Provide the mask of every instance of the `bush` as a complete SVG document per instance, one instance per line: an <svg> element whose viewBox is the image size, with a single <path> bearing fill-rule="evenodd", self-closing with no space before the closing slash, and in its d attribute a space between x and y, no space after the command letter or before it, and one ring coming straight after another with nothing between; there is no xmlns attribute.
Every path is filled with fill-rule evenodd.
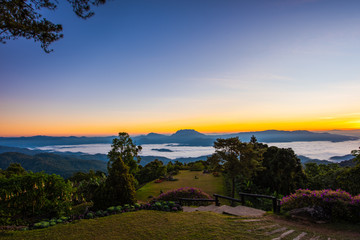
<svg viewBox="0 0 360 240"><path fill-rule="evenodd" d="M334 190L329 189L321 190L316 190L312 191L307 189L298 189L293 194L284 197L281 201L281 207L285 210L289 210L307 207L321 207L331 218L331 220L348 220L355 221L360 219L360 195L353 197L347 192L340 189Z"/></svg>
<svg viewBox="0 0 360 240"><path fill-rule="evenodd" d="M69 213L71 206L71 196L74 190L69 182L65 182L64 179L57 175L50 175L43 173L31 173L31 172L25 175L15 175L9 178L0 178L0 224L23 224L28 222L32 219L40 217L51 217L58 216Z"/></svg>
<svg viewBox="0 0 360 240"><path fill-rule="evenodd" d="M86 202L73 206L70 212L70 215L80 215L86 213L88 209L92 207L93 205L93 203L91 202Z"/></svg>
<svg viewBox="0 0 360 240"><path fill-rule="evenodd" d="M202 199L212 199L208 194L197 188L192 188L186 187L184 188L183 188L172 190L166 192L161 194L156 198L155 197L153 201L179 201L180 198ZM204 203L202 204L199 202L194 202L194 205L204 205ZM208 204L206 201L205 205Z"/></svg>

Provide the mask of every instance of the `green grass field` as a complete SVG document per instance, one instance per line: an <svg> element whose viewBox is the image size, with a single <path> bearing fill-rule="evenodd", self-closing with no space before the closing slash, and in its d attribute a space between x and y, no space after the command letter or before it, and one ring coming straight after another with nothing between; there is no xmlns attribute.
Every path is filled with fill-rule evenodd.
<svg viewBox="0 0 360 240"><path fill-rule="evenodd" d="M137 190L136 197L138 201L142 202L146 202L150 199L147 197L151 196L155 197L159 195L161 191L166 192L166 191L183 187L195 187L200 189L207 193L211 196L215 193L224 195L224 189L223 184L224 184L222 176L218 177L215 177L211 174L204 174L200 171L195 171L181 170L178 175L174 176L175 179L179 179L176 181L165 181L161 183L156 183L153 181L145 185ZM194 179L196 175L199 179Z"/></svg>
<svg viewBox="0 0 360 240"><path fill-rule="evenodd" d="M61 240L65 239L69 240L73 239L78 240L84 239L89 240L94 239L98 240L121 239L245 239L259 239L259 235L255 233L249 234L245 229L245 224L232 221L229 216L212 213L201 212L189 213L185 213L181 212L173 213L153 211L144 211L132 212L95 219L87 220L82 220L76 223L65 224L61 224L45 229L27 231L7 232L0 233L0 239L10 240L28 239L26 240L44 239Z"/></svg>
<svg viewBox="0 0 360 240"><path fill-rule="evenodd" d="M269 236L265 233L270 229L257 230L263 226L277 224L277 226L271 228L271 230L281 227L295 230L294 234L284 238L284 240L291 240L302 232L308 233L304 240L312 239L313 236L319 236L318 240L336 239L341 240L349 240L360 239L360 233L357 225L352 224L351 228L348 227L344 228L337 224L335 230L333 224L321 224L301 223L290 221L280 217L274 216L270 216L264 217L262 222L244 222L241 217L236 217L209 212L164 212L144 210L140 211L124 213L101 218L87 220L86 219L66 224L61 224L44 229L25 231L0 231L0 240L36 240L40 239L45 240L83 240L133 239L131 240L144 239L161 240L172 239L177 240L184 239L239 239L246 240L259 239L263 240L272 239L282 233Z"/></svg>

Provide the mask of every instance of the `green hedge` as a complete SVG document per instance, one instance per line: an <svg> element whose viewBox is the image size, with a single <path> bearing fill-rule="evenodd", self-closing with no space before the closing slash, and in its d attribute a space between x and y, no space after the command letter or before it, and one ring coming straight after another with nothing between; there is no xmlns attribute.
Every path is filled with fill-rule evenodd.
<svg viewBox="0 0 360 240"><path fill-rule="evenodd" d="M29 173L25 175L15 175L9 178L0 178L0 225L19 224L27 223L33 219L39 217L48 217L59 216L68 212L71 208L71 204L73 189L70 182L65 182L64 179L57 175L50 175L43 173Z"/></svg>

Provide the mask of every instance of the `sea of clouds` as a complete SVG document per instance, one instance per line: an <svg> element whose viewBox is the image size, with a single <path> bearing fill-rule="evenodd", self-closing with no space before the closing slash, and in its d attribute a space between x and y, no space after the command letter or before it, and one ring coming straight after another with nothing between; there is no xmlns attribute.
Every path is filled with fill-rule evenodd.
<svg viewBox="0 0 360 240"><path fill-rule="evenodd" d="M360 139L355 141L335 142L324 141L302 142L271 143L266 143L270 146L275 146L283 148L292 148L297 155L302 155L310 158L324 160L330 160L331 157L336 156L343 156L351 153L352 150L359 149L360 145ZM181 146L177 144L170 144L146 144L142 145L142 150L140 155L145 156L156 156L165 157L170 159L205 156L210 155L214 152L214 148L211 146L203 147L205 146ZM99 153L103 154L107 154L111 148L111 144L84 144L80 145L60 145L40 147L36 149L51 151L66 152L81 152L89 154L95 154ZM159 151L154 149L167 149L172 151Z"/></svg>

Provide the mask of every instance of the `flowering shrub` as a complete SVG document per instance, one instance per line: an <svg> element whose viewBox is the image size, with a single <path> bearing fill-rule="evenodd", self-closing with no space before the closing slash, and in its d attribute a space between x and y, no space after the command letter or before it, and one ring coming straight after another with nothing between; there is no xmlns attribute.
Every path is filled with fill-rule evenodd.
<svg viewBox="0 0 360 240"><path fill-rule="evenodd" d="M200 189L196 188L184 187L185 188L174 189L176 190L171 190L161 194L156 198L152 201L177 201L181 198L203 199L211 199L211 198L208 194L204 192Z"/></svg>
<svg viewBox="0 0 360 240"><path fill-rule="evenodd" d="M142 209L146 210L150 210L167 211L180 211L182 210L182 206L172 201L160 201L156 202L148 203L144 205L142 205Z"/></svg>
<svg viewBox="0 0 360 240"><path fill-rule="evenodd" d="M334 190L328 189L320 190L316 190L312 191L308 189L299 189L292 194L284 197L281 201L281 205L282 209L286 210L290 210L299 208L310 207L314 206L323 208L325 212L331 216L332 220L340 219L344 219L353 220L360 219L360 195L352 197L349 193L340 189Z"/></svg>

